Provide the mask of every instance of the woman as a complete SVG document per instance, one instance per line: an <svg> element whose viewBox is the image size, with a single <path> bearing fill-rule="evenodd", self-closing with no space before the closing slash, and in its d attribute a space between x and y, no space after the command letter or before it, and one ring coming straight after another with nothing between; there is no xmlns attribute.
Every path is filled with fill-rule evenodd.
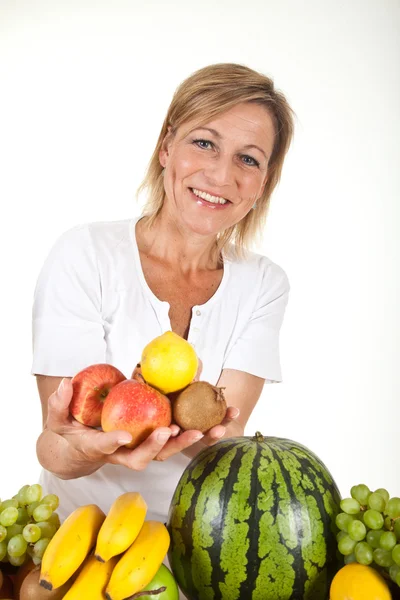
<svg viewBox="0 0 400 600"><path fill-rule="evenodd" d="M173 491L185 466L201 449L222 437L243 435L245 425L260 396L265 381L280 381L278 338L289 290L286 274L268 258L243 250L262 229L271 195L279 179L293 131L292 112L284 97L274 90L273 81L246 67L233 64L216 64L197 71L177 88L164 123L142 189L147 191L148 201L141 219L83 225L65 233L55 244L42 270L36 288L33 314L34 368L42 404L44 429L37 442L38 459L44 468L41 483L47 491L60 495L60 513L63 518L79 505L94 502L106 510L119 494L129 490L141 491L148 505L148 517L165 521ZM197 431L179 432L178 426L159 428L134 451L123 447L131 438L125 431L105 433L82 426L68 416L72 390L70 378L87 365L104 362L113 364L129 377L147 342L171 329L192 343L202 363L201 379L224 387L229 408L225 422L203 435Z"/></svg>

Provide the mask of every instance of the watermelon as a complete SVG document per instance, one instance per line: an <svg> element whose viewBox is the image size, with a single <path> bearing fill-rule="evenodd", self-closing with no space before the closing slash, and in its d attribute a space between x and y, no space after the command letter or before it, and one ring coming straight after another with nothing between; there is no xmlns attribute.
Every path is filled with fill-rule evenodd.
<svg viewBox="0 0 400 600"><path fill-rule="evenodd" d="M189 464L181 476L171 502L167 525L172 539L168 555L173 573L180 587L189 600L328 600L330 583L334 574L342 564L337 554L335 517L340 510L340 494L331 474L315 454L302 445L291 440L273 437L264 437L258 432L255 437L235 437L223 440L201 451Z"/></svg>

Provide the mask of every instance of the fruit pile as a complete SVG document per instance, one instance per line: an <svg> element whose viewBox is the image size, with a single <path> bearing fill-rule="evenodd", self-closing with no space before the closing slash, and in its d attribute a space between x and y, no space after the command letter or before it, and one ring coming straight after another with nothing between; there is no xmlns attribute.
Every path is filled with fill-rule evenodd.
<svg viewBox="0 0 400 600"><path fill-rule="evenodd" d="M60 520L56 510L60 502L56 495L50 494L42 497L42 487L38 484L24 485L15 496L0 503L0 561L7 562L14 566L22 566L30 557L35 565L40 564L46 548L60 526Z"/></svg>
<svg viewBox="0 0 400 600"><path fill-rule="evenodd" d="M175 422L182 430L195 429L204 432L216 425L220 424L225 416L227 408L222 389L203 381L193 381L198 370L199 361L191 344L172 331L168 331L150 342L143 350L140 362L128 380L114 365L104 364L90 365L76 374L72 380L73 388L73 396L70 406L70 412L74 418L85 426L100 427L106 432L123 429L131 434L133 440L126 446L134 448L142 442L158 427L167 427Z"/></svg>
<svg viewBox="0 0 400 600"><path fill-rule="evenodd" d="M145 521L147 506L141 495L135 492L128 492L116 498L106 517L97 505L86 505L75 510L63 523L47 547L42 560L40 575L40 585L49 590L57 589L71 581L71 586L64 596L65 600L77 600L82 598L98 596L105 595L106 600L120 600L133 597L147 586L158 572L169 547L170 540L168 532L164 524L158 521ZM73 577L83 564L74 581ZM95 546L93 555L88 553ZM160 588L157 593L165 591Z"/></svg>
<svg viewBox="0 0 400 600"><path fill-rule="evenodd" d="M357 562L362 565L370 565L383 574L388 574L393 582L400 586L400 497L390 497L386 489L381 488L373 492L364 483L351 487L351 497L343 499L340 504L341 510L336 519L336 524L340 531L337 536L339 552L343 555L346 564Z"/></svg>
<svg viewBox="0 0 400 600"><path fill-rule="evenodd" d="M165 525L158 521L146 520L147 506L141 495L135 492L126 492L115 500L106 516L96 504L82 506L73 511L59 527L47 544L40 563L36 568L33 561L21 568L21 577L17 571L13 591L11 582L6 578L4 589L0 587L0 598L14 598L18 600L41 600L47 599L83 600L89 598L103 598L113 600L156 597L160 600L178 600L178 587L169 569L162 563L169 548L170 538Z"/></svg>

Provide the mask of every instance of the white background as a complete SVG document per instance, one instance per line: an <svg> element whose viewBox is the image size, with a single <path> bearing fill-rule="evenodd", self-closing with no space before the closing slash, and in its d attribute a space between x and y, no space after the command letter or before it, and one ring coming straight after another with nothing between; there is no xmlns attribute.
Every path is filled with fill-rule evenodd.
<svg viewBox="0 0 400 600"><path fill-rule="evenodd" d="M46 255L59 233L81 222L127 218L140 212L134 197L157 138L166 111L176 86L196 69L214 62L239 62L272 76L297 113L296 133L279 188L275 193L261 251L287 270L292 289L281 338L284 384L267 386L247 428L248 435L260 428L264 434L291 438L310 447L327 464L344 496L355 483L387 487L391 494L400 495L399 445L399 258L400 6L397 0L327 0L177 1L0 0L0 22L1 368L0 455L2 460L0 495L4 500L24 484L36 482L39 471L34 445L42 424L35 381L31 374L31 305L36 278Z"/></svg>

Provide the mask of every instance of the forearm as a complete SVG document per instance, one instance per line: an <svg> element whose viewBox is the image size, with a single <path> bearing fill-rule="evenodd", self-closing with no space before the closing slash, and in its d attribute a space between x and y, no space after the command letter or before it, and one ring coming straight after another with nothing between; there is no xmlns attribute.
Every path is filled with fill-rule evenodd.
<svg viewBox="0 0 400 600"><path fill-rule="evenodd" d="M39 462L43 468L51 472L61 479L73 479L89 475L99 469L105 463L99 462L93 462L88 460L80 453L71 447L65 439L57 434L45 428L39 437L37 441L36 449Z"/></svg>
<svg viewBox="0 0 400 600"><path fill-rule="evenodd" d="M242 426L237 422L233 421L228 425L226 427L226 432L221 438L217 439L212 443L204 443L203 439L196 443L192 445L188 448L182 451L183 454L189 458L193 458L201 451L205 448L210 446L219 441L226 438L235 437L244 435L244 430Z"/></svg>

